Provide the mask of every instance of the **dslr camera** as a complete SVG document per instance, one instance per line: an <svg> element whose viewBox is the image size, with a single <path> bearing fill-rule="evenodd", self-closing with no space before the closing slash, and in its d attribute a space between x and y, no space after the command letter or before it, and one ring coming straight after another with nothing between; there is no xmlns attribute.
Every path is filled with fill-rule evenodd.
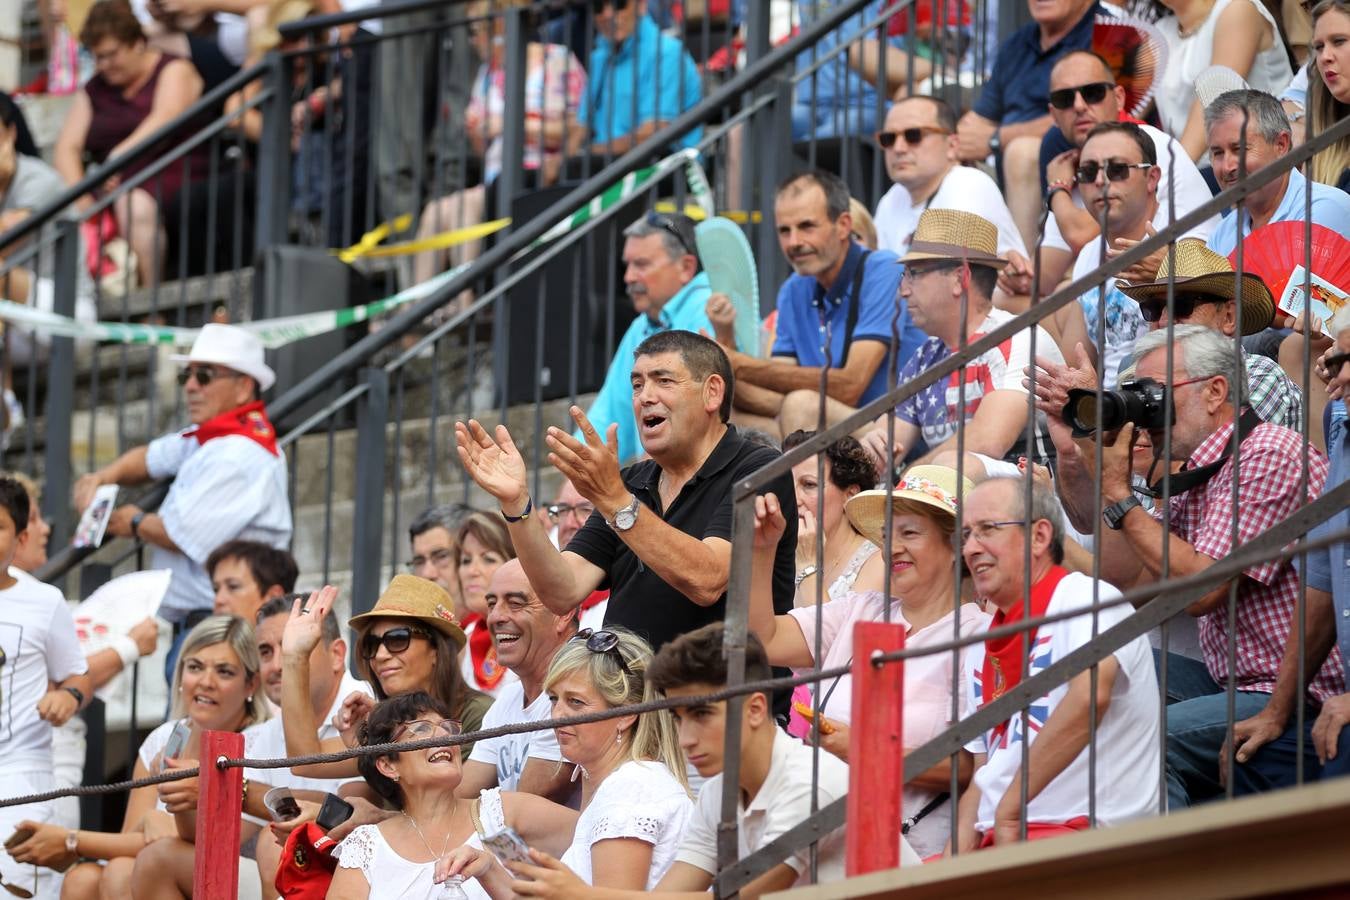
<svg viewBox="0 0 1350 900"><path fill-rule="evenodd" d="M1144 430L1162 430L1168 422L1166 386L1153 379L1145 378L1122 383L1117 390L1101 392L1100 399L1096 390L1070 389L1062 417L1071 425L1074 437L1085 437L1101 432L1111 432L1131 423Z"/></svg>

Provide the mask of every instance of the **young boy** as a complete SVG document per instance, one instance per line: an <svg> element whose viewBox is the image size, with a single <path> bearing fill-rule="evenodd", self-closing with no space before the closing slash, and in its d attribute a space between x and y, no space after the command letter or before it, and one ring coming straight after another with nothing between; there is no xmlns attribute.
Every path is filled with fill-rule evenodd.
<svg viewBox="0 0 1350 900"><path fill-rule="evenodd" d="M29 530L29 492L13 478L0 477L0 654L0 758L6 762L0 774L0 796L8 797L53 790L52 726L62 724L83 707L93 690L75 631L73 619L62 594L53 587L27 579L17 580L9 571L16 554L33 535ZM0 855L0 873L7 883L33 891L36 897L58 900L61 877L50 869L23 864L25 854L17 847L14 856ZM21 821L48 822L54 817L54 801L0 809L0 841L9 838Z"/></svg>
<svg viewBox="0 0 1350 900"><path fill-rule="evenodd" d="M243 540L233 540L219 546L208 557L205 568L214 590L214 613L234 615L253 623L261 606L268 600L292 593L298 576L298 566L290 553L259 542Z"/></svg>
<svg viewBox="0 0 1350 900"><path fill-rule="evenodd" d="M808 818L811 810L813 749L779 730L773 718L769 698L761 692L746 696L743 704L739 780L741 803L737 813L739 856L745 858ZM727 702L674 707L680 742L688 760L707 781L699 794L696 810L689 823L676 861L655 890L686 900L704 900L717 872L717 831L721 816L722 778ZM696 697L726 688L727 672L723 651L723 624L714 622L665 644L648 668L647 676L654 688L669 698ZM537 866L513 866L518 874L535 880L524 892L553 900L623 900L645 896L645 892L592 888L551 856L534 851ZM809 882L809 850L803 849L741 889L740 896L752 899ZM819 760L818 803L822 808L848 792L848 767L835 756L821 752ZM841 827L818 844L818 883L841 881L845 876L844 832ZM762 644L751 634L746 649L746 681L757 681L772 677ZM902 841L903 864L919 865L918 855Z"/></svg>

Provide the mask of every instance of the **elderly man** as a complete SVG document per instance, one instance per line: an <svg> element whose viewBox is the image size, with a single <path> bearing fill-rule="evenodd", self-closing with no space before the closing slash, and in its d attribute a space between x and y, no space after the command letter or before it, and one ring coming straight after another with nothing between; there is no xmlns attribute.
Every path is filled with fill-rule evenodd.
<svg viewBox="0 0 1350 900"><path fill-rule="evenodd" d="M1031 331L1024 330L950 375L930 385L900 404L896 411L895 444L888 448L886 416L864 435L863 445L878 463L907 458L922 438L929 450L923 462L956 448L956 434L964 421L964 451L979 455L987 474L998 467L995 462L1006 458L1015 466L1018 456L1047 457L1048 447L1025 450L1027 400L1021 374L1031 357ZM928 210L922 215L905 263L901 289L916 324L931 336L901 369L897 378L902 385L1012 318L1011 314L993 307L992 294L998 271L1005 263L998 254L995 225L973 214L951 210ZM1037 326L1036 354L1059 357L1057 345L1044 330ZM964 409L958 406L964 381Z"/></svg>
<svg viewBox="0 0 1350 900"><path fill-rule="evenodd" d="M893 264L897 256L886 250L869 251L853 240L849 192L843 181L831 173L818 171L791 176L777 188L775 218L780 246L794 271L778 292L777 332L771 359L757 359L724 344L738 383L734 398L737 424L781 437L800 429L812 430L818 427L821 373L826 368L825 414L829 424L841 420L885 391L893 321L898 312L898 350L902 364L912 356L926 336L912 323L904 302L895 296L902 270ZM829 340L828 353L822 345L822 317Z"/></svg>
<svg viewBox="0 0 1350 900"><path fill-rule="evenodd" d="M959 154L963 161L974 162L1001 155L1002 179L1012 212L1027 246L1034 246L1041 201L1039 186L1038 157L1041 138L1052 125L1047 109L1050 70L1054 63L1068 52L1090 47L1094 16L1104 9L1094 0L1036 0L1028 4L1032 21L1012 34L998 48L992 72L973 109L962 117L958 126Z"/></svg>
<svg viewBox="0 0 1350 900"><path fill-rule="evenodd" d="M1135 425L1100 439L1102 496L1094 495L1098 446L1092 439L1075 444L1057 417L1051 417L1060 459L1058 486L1074 511L1074 526L1084 532L1092 528L1091 516L1100 513L1105 521L1101 551L1124 587L1200 573L1319 494L1329 471L1325 457L1289 428L1262 422L1246 405L1246 379L1231 340L1201 325L1178 325L1171 331L1152 332L1136 342L1136 377L1163 384L1176 420L1170 431L1171 459L1161 463L1186 462L1185 471L1169 475L1171 533L1164 532L1159 508L1150 516L1133 492L1130 477ZM1203 663L1174 654L1167 656L1169 690L1167 768L1168 805L1176 810L1221 793L1219 769L1221 749L1227 736L1228 699L1224 688L1231 676L1237 688L1233 702L1239 720L1260 713L1273 689L1290 634L1290 621L1299 593L1298 577L1290 561L1274 560L1250 565L1236 580L1238 627L1229 632L1228 599L1233 579L1217 585L1186 610L1198 620ZM1310 693L1317 702L1344 691L1342 661L1335 653L1317 674L1310 672ZM1308 494L1301 492L1299 478L1287 476L1306 451L1309 468ZM1162 455L1163 429L1148 430L1155 457ZM1239 411L1239 452L1233 453L1233 432ZM1171 338L1172 368L1167 366Z"/></svg>
<svg viewBox="0 0 1350 900"><path fill-rule="evenodd" d="M594 511L594 505L580 494L570 480L565 478L560 487L555 502L545 510L555 527L555 546L564 550ZM583 601L579 609L579 628L602 629L609 598L609 591L601 589L594 592Z"/></svg>
<svg viewBox="0 0 1350 900"><path fill-rule="evenodd" d="M979 169L960 165L957 158L956 113L948 103L938 97L912 96L891 105L877 140L883 150L886 171L894 183L876 207L875 220L879 247L901 255L907 252L921 213L928 208L965 210L992 222L998 227L998 253L1006 255L1014 252L1026 257L1026 247L995 181Z"/></svg>
<svg viewBox="0 0 1350 900"><path fill-rule="evenodd" d="M1028 723L1018 713L966 746L977 758L972 780L959 803L959 843L962 850L1018 841L1023 822L1030 840L1090 827L1089 738L1096 733L1095 824L1109 826L1146 815L1156 809L1160 780L1157 763L1159 697L1148 641L1141 635L1119 648L1098 663L1094 683L1092 670L1083 671L1030 705ZM1049 486L1035 479L997 477L978 485L965 499L962 555L977 591L996 611L989 630L1033 619L1061 614L1121 595L1113 586L1063 569L1062 511ZM1024 673L1025 644L1022 634L987 640L972 659L968 682L972 709L990 703L1129 616L1129 607L1117 606L1041 626L1031 632L1029 665ZM1022 769L1024 739L1028 744L1026 770ZM1030 517L1026 515L1026 491L1031 490ZM1022 783L1026 784L1027 806L1021 807ZM1091 721L1094 687L1096 722Z"/></svg>
<svg viewBox="0 0 1350 900"><path fill-rule="evenodd" d="M635 350L648 336L669 329L713 332L706 308L710 290L707 274L701 271L696 248L693 222L685 215L650 212L624 229L623 263L625 288L637 314L620 341L603 384L586 415L602 433L612 424L618 425L618 452L621 463L628 464L641 454L637 425L633 417L629 375Z"/></svg>
<svg viewBox="0 0 1350 900"><path fill-rule="evenodd" d="M73 489L76 507L87 508L100 484L135 485L154 479L173 477L173 484L157 513L126 504L114 509L106 531L110 536L135 538L151 546L150 568L171 570L172 577L158 614L173 625L173 642L166 661L166 678L170 677L184 634L213 611L214 591L204 565L211 551L229 539L258 540L281 549L289 544L292 528L285 459L277 448L276 435L260 397L276 380L273 371L265 364L262 343L251 333L230 325L206 324L187 355L172 358L185 366L178 375L192 427L129 450L108 465L80 478Z"/></svg>
<svg viewBox="0 0 1350 900"><path fill-rule="evenodd" d="M487 622L496 643L499 661L520 679L504 686L483 718L481 728L489 729L511 724L548 719L552 714L552 702L542 686L555 653L577 632L577 619L573 611L555 615L540 599L530 583L519 560L509 560L492 575L486 596L489 609ZM464 766L458 795L476 799L481 791L492 787L537 794L564 803L572 793L571 768L565 766L553 731L545 730L485 739L476 743Z"/></svg>
<svg viewBox="0 0 1350 900"><path fill-rule="evenodd" d="M715 342L688 331L667 331L651 336L638 347L631 374L633 408L643 448L651 458L621 471L614 446L616 426L610 426L607 442L576 406L571 413L585 437L584 444L554 426L546 434L550 461L596 509L561 553L550 540L545 516L533 515L526 464L505 426L497 426L494 439L476 421L456 422L457 449L469 475L501 504L522 569L545 605L559 615L573 611L596 589L606 585L612 590L605 623L628 626L657 649L677 636L724 617L730 571L733 486L777 457L774 451L746 440L733 425L728 427L734 378L726 356ZM779 544L774 570L774 607L782 614L793 607L796 509L789 472L761 488L783 497L788 528Z"/></svg>
<svg viewBox="0 0 1350 900"><path fill-rule="evenodd" d="M458 575L459 549L456 536L460 527L474 510L463 503L448 503L427 508L418 514L408 526L411 556L407 566L411 574L433 581L449 593L454 603L457 618L463 618L460 596Z"/></svg>

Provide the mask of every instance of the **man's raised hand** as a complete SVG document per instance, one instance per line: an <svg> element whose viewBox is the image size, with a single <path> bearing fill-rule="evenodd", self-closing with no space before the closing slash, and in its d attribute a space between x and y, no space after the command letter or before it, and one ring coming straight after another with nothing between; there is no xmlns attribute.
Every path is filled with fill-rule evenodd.
<svg viewBox="0 0 1350 900"><path fill-rule="evenodd" d="M455 422L455 429L458 455L471 478L484 490L498 500L503 512L509 515L521 515L528 498L527 469L522 456L504 425L497 425L494 440L477 420L471 419L467 423Z"/></svg>

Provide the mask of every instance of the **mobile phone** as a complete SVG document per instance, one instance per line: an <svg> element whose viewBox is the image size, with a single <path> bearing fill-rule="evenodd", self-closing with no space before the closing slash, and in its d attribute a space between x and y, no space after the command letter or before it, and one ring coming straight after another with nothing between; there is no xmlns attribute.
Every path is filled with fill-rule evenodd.
<svg viewBox="0 0 1350 900"><path fill-rule="evenodd" d="M346 821L354 814L354 807L333 793L327 793L316 819L316 824L325 832L329 831Z"/></svg>
<svg viewBox="0 0 1350 900"><path fill-rule="evenodd" d="M4 849L11 850L30 839L35 833L32 828L24 827L17 828L12 835L4 842Z"/></svg>
<svg viewBox="0 0 1350 900"><path fill-rule="evenodd" d="M186 748L190 735L190 726L186 720L180 720L171 731L160 757L160 772L166 768L166 760L170 758L178 759Z"/></svg>
<svg viewBox="0 0 1350 900"><path fill-rule="evenodd" d="M519 835L510 827L506 827L494 834L483 836L482 841L483 846L495 855L502 863L511 862L533 864L529 854L529 847Z"/></svg>
<svg viewBox="0 0 1350 900"><path fill-rule="evenodd" d="M812 707L799 701L794 701L792 705L794 710L810 723L815 717L815 712ZM819 730L822 735L826 735L833 734L836 730L823 716L819 723Z"/></svg>
<svg viewBox="0 0 1350 900"><path fill-rule="evenodd" d="M265 794L263 802L275 821L282 822L297 818L302 813L299 805L288 787L274 787Z"/></svg>

